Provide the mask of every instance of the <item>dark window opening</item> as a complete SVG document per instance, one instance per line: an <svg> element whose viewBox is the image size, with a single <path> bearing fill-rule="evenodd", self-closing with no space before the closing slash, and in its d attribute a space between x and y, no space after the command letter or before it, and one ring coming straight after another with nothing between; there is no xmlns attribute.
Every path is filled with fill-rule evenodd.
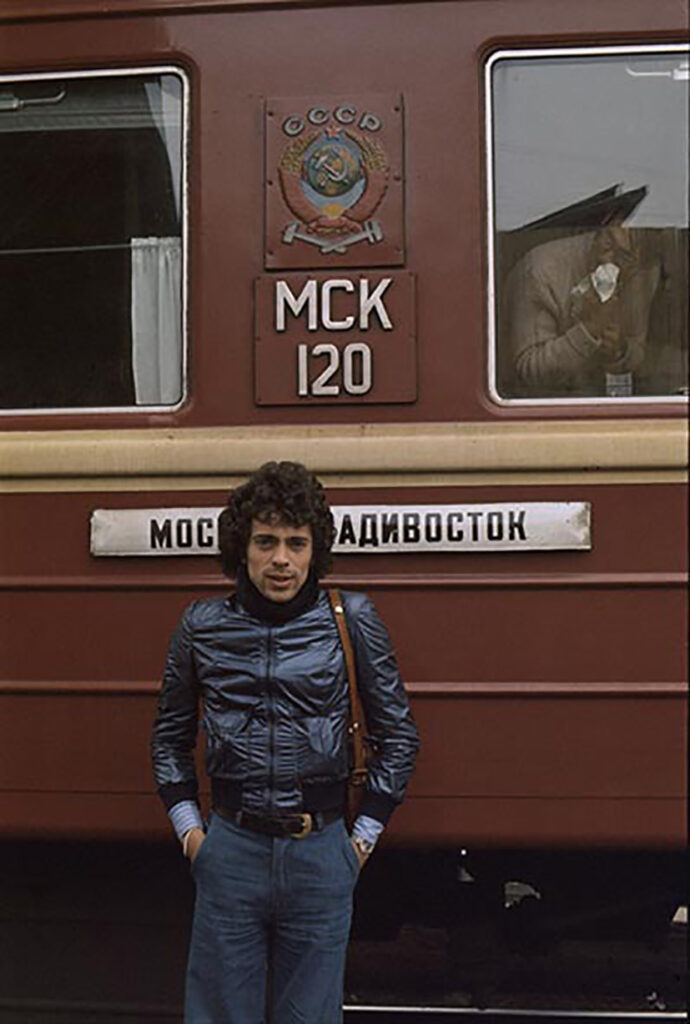
<svg viewBox="0 0 690 1024"><path fill-rule="evenodd" d="M181 233L181 103L173 99L163 110L161 84L177 83L173 76L79 78L51 81L5 83L0 92L0 309L3 326L1 349L0 408L9 409L116 407L177 402L182 396L179 253ZM175 248L179 257L169 283L176 309L167 311L177 323L177 342L167 354L159 329L135 318L133 292L150 284L136 269L133 240L145 240L144 246L155 253L167 243ZM163 397L142 378L142 363L155 348L154 358L172 364L173 393ZM154 302L170 305L169 295L154 295Z"/></svg>

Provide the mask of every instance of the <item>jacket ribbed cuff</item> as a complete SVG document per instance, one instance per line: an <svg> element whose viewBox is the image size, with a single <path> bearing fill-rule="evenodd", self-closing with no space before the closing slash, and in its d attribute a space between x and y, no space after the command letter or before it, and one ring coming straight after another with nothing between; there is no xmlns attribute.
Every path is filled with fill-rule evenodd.
<svg viewBox="0 0 690 1024"><path fill-rule="evenodd" d="M391 797L377 793L366 791L365 792L358 810L358 815L367 816L373 818L386 825L394 810L397 804Z"/></svg>
<svg viewBox="0 0 690 1024"><path fill-rule="evenodd" d="M190 800L198 802L198 785L196 781L191 780L185 782L164 784L158 788L158 793L164 804L167 812L176 804L182 801Z"/></svg>

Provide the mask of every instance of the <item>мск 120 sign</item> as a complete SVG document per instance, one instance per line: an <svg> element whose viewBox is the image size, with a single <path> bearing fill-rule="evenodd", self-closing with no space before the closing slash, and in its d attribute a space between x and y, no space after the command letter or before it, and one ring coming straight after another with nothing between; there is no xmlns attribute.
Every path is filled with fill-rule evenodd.
<svg viewBox="0 0 690 1024"><path fill-rule="evenodd" d="M390 553L558 550L589 550L591 546L590 504L586 502L527 502L509 503L426 505L374 505L336 506L332 508L336 524L335 553L381 554ZM96 556L214 555L218 553L217 522L221 507L179 508L149 509L97 509L91 515L91 553Z"/></svg>

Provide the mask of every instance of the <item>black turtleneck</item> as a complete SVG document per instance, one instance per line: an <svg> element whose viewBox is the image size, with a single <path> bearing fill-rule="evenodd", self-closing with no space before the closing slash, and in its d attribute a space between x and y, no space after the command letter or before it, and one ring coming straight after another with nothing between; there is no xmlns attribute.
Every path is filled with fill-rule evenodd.
<svg viewBox="0 0 690 1024"><path fill-rule="evenodd" d="M319 595L318 579L311 568L307 579L297 594L287 602L274 601L262 595L249 578L245 564L238 567L236 579L236 591L239 602L250 614L272 625L282 624L300 615L313 606Z"/></svg>

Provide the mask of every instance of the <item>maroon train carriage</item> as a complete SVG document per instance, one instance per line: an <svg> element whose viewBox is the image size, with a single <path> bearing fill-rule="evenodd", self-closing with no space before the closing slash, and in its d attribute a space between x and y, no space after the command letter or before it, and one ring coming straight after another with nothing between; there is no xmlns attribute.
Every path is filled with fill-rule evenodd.
<svg viewBox="0 0 690 1024"><path fill-rule="evenodd" d="M195 0L1 0L0 5L1 305L0 442L2 536L0 829L15 882L14 924L37 912L33 851L66 848L92 856L107 848L153 866L176 853L150 777L148 740L168 635L190 599L226 590L216 559L215 517L230 488L266 459L300 459L324 479L339 522L333 583L370 592L390 629L424 741L418 771L369 877L387 882L389 925L417 916L453 926L459 875L474 878L481 907L502 902L505 884L520 878L568 915L582 905L585 873L594 916L640 892L659 929L680 900L673 878L686 836L685 486L688 326L688 8L671 0L602 0L594 6L554 0L379 3ZM136 899L143 907L154 866Z"/></svg>

